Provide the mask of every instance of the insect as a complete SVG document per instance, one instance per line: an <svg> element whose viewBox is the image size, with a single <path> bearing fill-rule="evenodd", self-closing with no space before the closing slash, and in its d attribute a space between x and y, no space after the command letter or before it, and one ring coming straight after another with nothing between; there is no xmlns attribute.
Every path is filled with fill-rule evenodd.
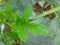
<svg viewBox="0 0 60 45"><path fill-rule="evenodd" d="M34 12L39 13L43 10L44 12L49 10L52 9L50 4L46 2L45 3L41 2L37 2L34 6L34 10L33 8ZM50 19L52 19L56 17L55 13L50 14L43 17L46 17Z"/></svg>

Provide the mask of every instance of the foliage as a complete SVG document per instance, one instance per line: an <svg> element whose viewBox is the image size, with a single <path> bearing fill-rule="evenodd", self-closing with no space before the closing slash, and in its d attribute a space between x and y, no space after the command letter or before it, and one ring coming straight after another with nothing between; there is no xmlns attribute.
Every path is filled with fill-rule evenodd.
<svg viewBox="0 0 60 45"><path fill-rule="evenodd" d="M31 32L34 36L34 34L38 34L45 35L49 33L47 27L46 26L42 24L38 24L31 22L29 18L32 14L33 8L30 6L26 7L24 10L22 15L18 15L19 10L18 10L14 12L10 4L8 2L6 5L7 10L3 11L4 10L0 11L0 24L4 23L6 27L8 24L8 27L11 27L11 31L12 33L7 32L9 33L6 32L7 38L9 35L9 39L7 40L13 40L17 38L20 38L22 42L23 40L25 43L28 38L28 32ZM60 5L59 7L52 9L48 11L47 11L45 15L48 14L50 14L59 10L60 10ZM31 19L34 20L44 16L43 12L42 14L38 14L40 15L34 18ZM4 34L5 34L5 33L4 32ZM10 45L11 45L11 44L10 43Z"/></svg>
<svg viewBox="0 0 60 45"><path fill-rule="evenodd" d="M31 23L31 21L29 20L30 15L32 15L32 7L31 6L29 6L28 7L24 9L23 14L20 16L17 15L18 12L16 11L16 12L13 12L12 8L11 7L9 3L6 4L6 8L8 9L6 11L2 11L0 13L1 16L0 16L0 19L1 20L0 23L4 23L5 25L8 25L9 27L11 27L11 32L13 33L14 32L18 35L17 37L19 37L22 41L26 42L27 39L28 38L28 31L31 32L32 34L43 34L43 35L48 34L48 29L43 24L35 24L35 23ZM11 36L12 37L12 36ZM15 37L16 37L16 36Z"/></svg>

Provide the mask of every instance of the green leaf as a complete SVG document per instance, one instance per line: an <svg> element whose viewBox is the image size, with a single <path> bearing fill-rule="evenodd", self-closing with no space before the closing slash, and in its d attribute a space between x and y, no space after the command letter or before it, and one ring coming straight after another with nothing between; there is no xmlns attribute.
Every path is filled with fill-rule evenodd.
<svg viewBox="0 0 60 45"><path fill-rule="evenodd" d="M10 33L11 37L10 35L10 40L12 40L18 38L18 34L15 32L14 31L11 35Z"/></svg>
<svg viewBox="0 0 60 45"><path fill-rule="evenodd" d="M49 33L47 28L45 28L47 27L41 24L37 24L31 23L28 25L29 31L33 34L40 34L45 35Z"/></svg>
<svg viewBox="0 0 60 45"><path fill-rule="evenodd" d="M26 41L28 37L27 30L26 32L25 27L21 26L20 29L19 31L18 29L18 34L21 40L25 42L26 42Z"/></svg>
<svg viewBox="0 0 60 45"><path fill-rule="evenodd" d="M12 32L17 32L15 31L19 30L19 25L15 23L14 23L11 28L12 28Z"/></svg>
<svg viewBox="0 0 60 45"><path fill-rule="evenodd" d="M25 7L23 14L22 13L22 17L24 20L28 20L30 15L32 14L32 7L27 7L26 9Z"/></svg>
<svg viewBox="0 0 60 45"><path fill-rule="evenodd" d="M7 31L6 34L9 39L9 40L13 40L17 38L18 38L18 36L16 32L8 33Z"/></svg>
<svg viewBox="0 0 60 45"><path fill-rule="evenodd" d="M12 32L16 32L17 33L19 38L23 41L26 42L26 41L28 37L27 33L25 29L25 27L24 27L20 24L14 24L12 27Z"/></svg>

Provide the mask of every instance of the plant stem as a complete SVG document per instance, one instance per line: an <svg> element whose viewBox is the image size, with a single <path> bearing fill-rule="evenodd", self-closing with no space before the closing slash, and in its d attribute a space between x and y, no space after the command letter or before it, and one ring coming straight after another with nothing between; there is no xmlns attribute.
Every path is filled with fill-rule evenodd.
<svg viewBox="0 0 60 45"><path fill-rule="evenodd" d="M57 13L55 11L55 15L58 17L59 17ZM52 10L54 8L53 4L52 6L51 4Z"/></svg>
<svg viewBox="0 0 60 45"><path fill-rule="evenodd" d="M37 16L31 19L32 20L36 20L44 16L55 12L60 10L60 6L57 7L52 9L40 14Z"/></svg>
<svg viewBox="0 0 60 45"><path fill-rule="evenodd" d="M10 23L4 22L11 27L13 26L10 24Z"/></svg>

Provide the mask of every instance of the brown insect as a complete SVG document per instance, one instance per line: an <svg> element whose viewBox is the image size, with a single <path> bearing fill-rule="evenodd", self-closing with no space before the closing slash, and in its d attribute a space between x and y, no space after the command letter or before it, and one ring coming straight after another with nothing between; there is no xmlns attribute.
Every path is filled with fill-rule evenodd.
<svg viewBox="0 0 60 45"><path fill-rule="evenodd" d="M44 12L49 10L52 9L50 4L46 2L45 3L45 7L43 2L39 3L41 2L37 2L34 6L34 12L38 13L42 11L43 9ZM43 17L49 17L47 18L52 19L56 17L55 13L51 13L53 14L50 14ZM44 6L44 7L43 8L43 6Z"/></svg>

